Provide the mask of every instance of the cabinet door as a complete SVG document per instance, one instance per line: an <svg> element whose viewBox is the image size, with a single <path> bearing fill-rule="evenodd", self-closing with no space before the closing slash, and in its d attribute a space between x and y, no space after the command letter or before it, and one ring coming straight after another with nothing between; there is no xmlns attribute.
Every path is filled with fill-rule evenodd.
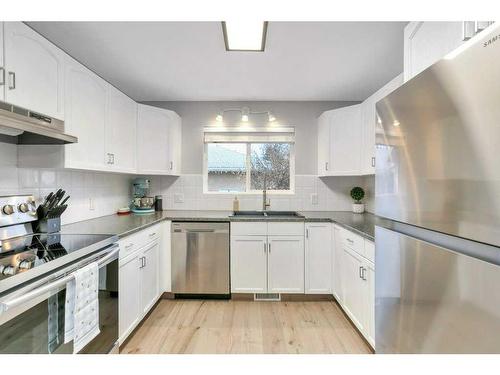
<svg viewBox="0 0 500 375"><path fill-rule="evenodd" d="M78 143L65 146L65 167L69 168L99 170L104 170L108 168L105 152L105 140L107 97L107 83L92 72L74 60L68 59L66 71L66 115L65 126L66 132L78 137Z"/></svg>
<svg viewBox="0 0 500 375"><path fill-rule="evenodd" d="M6 73L4 63L4 48L0 48L0 100L4 100L4 92L6 80ZM0 46L4 46L4 23L0 21Z"/></svg>
<svg viewBox="0 0 500 375"><path fill-rule="evenodd" d="M231 291L234 293L267 293L267 236L231 236Z"/></svg>
<svg viewBox="0 0 500 375"><path fill-rule="evenodd" d="M330 159L328 175L357 175L361 174L360 161L361 163L361 153L362 135L361 105L355 105L338 109L331 111L330 124L330 138L329 142L330 148Z"/></svg>
<svg viewBox="0 0 500 375"><path fill-rule="evenodd" d="M142 317L142 312L140 306L140 283L139 266L140 268L139 252L120 261L119 272L119 340L121 344L126 337L131 332Z"/></svg>
<svg viewBox="0 0 500 375"><path fill-rule="evenodd" d="M365 329L363 322L364 321L365 303L363 300L363 293L364 287L362 277L363 261L361 257L354 251L344 247L343 250L343 262L341 267L342 277L342 283L344 291L344 309L356 326L362 331Z"/></svg>
<svg viewBox="0 0 500 375"><path fill-rule="evenodd" d="M136 172L136 149L137 103L115 88L109 85L108 88L108 101L106 123L106 160L110 169L117 172L132 173Z"/></svg>
<svg viewBox="0 0 500 375"><path fill-rule="evenodd" d="M181 147L182 141L181 118L174 112L170 112L169 135L169 173L173 175L180 175L181 171Z"/></svg>
<svg viewBox="0 0 500 375"><path fill-rule="evenodd" d="M324 176L328 175L329 171L330 154L329 149L330 135L329 120L329 116L330 112L324 112L318 119L318 158L318 173L320 176Z"/></svg>
<svg viewBox="0 0 500 375"><path fill-rule="evenodd" d="M364 287L363 298L365 309L365 316L364 321L365 329L364 334L370 344L375 348L375 268L374 263L365 260L364 283Z"/></svg>
<svg viewBox="0 0 500 375"><path fill-rule="evenodd" d="M306 228L305 253L305 293L316 294L326 294L331 293L331 280L332 260L331 223L307 223Z"/></svg>
<svg viewBox="0 0 500 375"><path fill-rule="evenodd" d="M6 73L5 101L27 109L60 119L64 119L64 74L65 54L46 39L21 22L4 22L4 56Z"/></svg>
<svg viewBox="0 0 500 375"><path fill-rule="evenodd" d="M137 151L138 173L148 174L169 174L169 130L170 116L169 111L154 107L138 104L137 142Z"/></svg>
<svg viewBox="0 0 500 375"><path fill-rule="evenodd" d="M333 239L334 243L333 248L333 271L332 269L333 275L332 280L333 294L337 301L343 306L344 300L344 295L342 281L342 265L343 253L342 240L340 230L337 226L334 226L333 233Z"/></svg>
<svg viewBox="0 0 500 375"><path fill-rule="evenodd" d="M141 308L143 313L145 314L153 307L159 296L159 258L160 248L159 241L155 241L146 246L142 252L141 271Z"/></svg>
<svg viewBox="0 0 500 375"><path fill-rule="evenodd" d="M268 236L268 293L304 293L304 240L303 236Z"/></svg>
<svg viewBox="0 0 500 375"><path fill-rule="evenodd" d="M450 22L411 22L405 27L404 36L404 76L405 82L436 62L463 43L463 22L456 21Z"/></svg>

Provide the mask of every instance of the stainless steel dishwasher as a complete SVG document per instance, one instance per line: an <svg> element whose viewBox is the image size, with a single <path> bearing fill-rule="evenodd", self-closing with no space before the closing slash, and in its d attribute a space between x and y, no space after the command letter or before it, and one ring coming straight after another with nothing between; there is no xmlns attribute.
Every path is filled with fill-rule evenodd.
<svg viewBox="0 0 500 375"><path fill-rule="evenodd" d="M171 265L172 273L172 291L176 297L209 297L222 298L230 296L229 273L229 223L213 222L172 222L172 229Z"/></svg>

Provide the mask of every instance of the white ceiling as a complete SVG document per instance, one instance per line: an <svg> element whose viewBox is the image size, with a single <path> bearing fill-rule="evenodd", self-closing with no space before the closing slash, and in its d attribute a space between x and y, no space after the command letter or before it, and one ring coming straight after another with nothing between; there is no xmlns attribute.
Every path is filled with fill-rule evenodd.
<svg viewBox="0 0 500 375"><path fill-rule="evenodd" d="M403 70L403 28L407 22L269 22L265 52L226 52L220 22L30 22L29 25L81 62L136 100L141 101L204 100L363 100Z"/></svg>

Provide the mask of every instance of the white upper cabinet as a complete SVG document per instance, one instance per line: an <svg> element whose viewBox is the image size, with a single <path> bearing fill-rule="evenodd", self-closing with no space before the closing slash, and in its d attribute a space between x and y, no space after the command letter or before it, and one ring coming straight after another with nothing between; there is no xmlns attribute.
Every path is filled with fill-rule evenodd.
<svg viewBox="0 0 500 375"><path fill-rule="evenodd" d="M361 105L354 105L329 111L322 114L325 118L320 120L320 126L318 126L318 145L322 145L318 148L318 162L322 164L317 173L322 176L360 175L362 136ZM327 149L324 144L325 138L329 140ZM322 122L327 122L327 126Z"/></svg>
<svg viewBox="0 0 500 375"><path fill-rule="evenodd" d="M64 116L64 75L65 53L27 26L21 22L4 22L4 62L5 72L4 101L34 111L63 120Z"/></svg>
<svg viewBox="0 0 500 375"><path fill-rule="evenodd" d="M327 176L328 172L330 160L330 126L329 124L330 112L324 112L318 119L318 140L317 144L318 150L318 174L321 176Z"/></svg>
<svg viewBox="0 0 500 375"><path fill-rule="evenodd" d="M0 100L4 100L4 90L6 81L5 78L5 68L4 63L3 48L0 48ZM3 31L4 27L4 23L0 21L0 46L4 45Z"/></svg>
<svg viewBox="0 0 500 375"><path fill-rule="evenodd" d="M332 275L332 225L328 222L323 222L319 223L306 223L305 228L306 233L305 246L305 293L310 294L327 294L331 293Z"/></svg>
<svg viewBox="0 0 500 375"><path fill-rule="evenodd" d="M66 132L78 137L78 143L65 145L65 154L64 167L69 168L99 170L106 170L108 161L106 157L105 146L107 99L108 84L94 73L68 56L66 68L66 105L65 128Z"/></svg>
<svg viewBox="0 0 500 375"><path fill-rule="evenodd" d="M463 32L464 22L411 22L405 27L404 34L404 80L407 81L421 72L439 60L464 42L464 37Z"/></svg>
<svg viewBox="0 0 500 375"><path fill-rule="evenodd" d="M362 103L363 139L361 169L361 174L367 175L375 173L376 136L377 128L377 123L380 128L380 125L377 121L376 108L376 103L388 95L403 84L403 74L400 74L372 95Z"/></svg>
<svg viewBox="0 0 500 375"><path fill-rule="evenodd" d="M116 172L131 173L135 173L136 169L136 137L137 133L136 129L137 125L137 103L121 92L112 86L108 84L107 101L106 134L105 139L106 162L111 170Z"/></svg>
<svg viewBox="0 0 500 375"><path fill-rule="evenodd" d="M143 174L172 175L180 174L180 148L172 150L174 147L180 147L178 143L180 138L180 118L176 113L169 110L146 105L138 104L137 140L138 142L137 156L138 160L138 173Z"/></svg>
<svg viewBox="0 0 500 375"><path fill-rule="evenodd" d="M169 136L168 142L169 154L169 174L174 175L180 175L181 171L181 154L182 134L182 130L181 117L175 112L170 111Z"/></svg>

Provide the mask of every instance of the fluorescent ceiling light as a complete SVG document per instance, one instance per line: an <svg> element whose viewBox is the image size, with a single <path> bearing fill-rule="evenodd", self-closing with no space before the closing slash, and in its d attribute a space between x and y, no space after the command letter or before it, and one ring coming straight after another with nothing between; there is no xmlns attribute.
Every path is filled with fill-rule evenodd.
<svg viewBox="0 0 500 375"><path fill-rule="evenodd" d="M222 26L225 44L227 51L264 51L266 38L267 26L267 22L257 21L228 21L222 22Z"/></svg>

